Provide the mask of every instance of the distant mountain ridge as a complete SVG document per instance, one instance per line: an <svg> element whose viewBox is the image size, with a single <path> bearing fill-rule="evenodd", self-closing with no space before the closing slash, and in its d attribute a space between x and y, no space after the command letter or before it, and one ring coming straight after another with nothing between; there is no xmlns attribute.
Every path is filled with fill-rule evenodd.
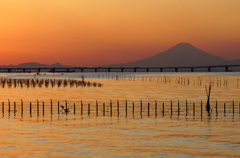
<svg viewBox="0 0 240 158"><path fill-rule="evenodd" d="M203 66L218 65L222 65L227 63L228 61L225 59L221 57L212 55L205 52L195 47L188 43L180 43L164 52L158 54L144 59L133 62L119 64L109 65L106 66L115 67L123 66L128 67L177 67L196 66Z"/></svg>
<svg viewBox="0 0 240 158"><path fill-rule="evenodd" d="M0 66L0 68L64 68L71 67L73 66L68 66L62 65L59 63L51 64L53 65L42 64L35 62L29 62L27 63L23 63L16 65Z"/></svg>

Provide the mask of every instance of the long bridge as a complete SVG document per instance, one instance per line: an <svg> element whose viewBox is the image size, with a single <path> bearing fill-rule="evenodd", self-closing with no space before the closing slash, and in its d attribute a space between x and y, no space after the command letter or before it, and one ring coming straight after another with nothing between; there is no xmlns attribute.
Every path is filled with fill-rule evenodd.
<svg viewBox="0 0 240 158"><path fill-rule="evenodd" d="M58 73L63 72L67 73L74 72L154 72L152 71L157 72L155 71L162 72L181 72L178 70L182 69L186 70L184 71L197 72L196 69L204 69L205 72L213 72L211 71L215 68L219 68L222 71L228 72L231 71L230 68L237 68L238 66L238 71L240 71L240 65L216 65L214 66L201 66L181 67L57 67L51 68L47 67L43 68L43 67L34 68L28 67L30 68L19 68L21 67L13 68L0 68L0 73L24 73L37 72L35 73L45 72Z"/></svg>

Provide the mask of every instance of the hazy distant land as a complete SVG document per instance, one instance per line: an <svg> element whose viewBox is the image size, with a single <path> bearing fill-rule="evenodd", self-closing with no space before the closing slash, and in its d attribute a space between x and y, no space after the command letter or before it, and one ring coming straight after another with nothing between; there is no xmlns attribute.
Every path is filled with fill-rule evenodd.
<svg viewBox="0 0 240 158"><path fill-rule="evenodd" d="M119 66L128 67L178 67L201 66L222 65L239 65L240 63L240 58L235 60L229 61L221 57L212 55L201 50L195 47L188 43L180 43L169 49L154 56L149 57L144 59L131 62L127 63L116 64L110 65L105 65L101 67L121 67ZM35 62L27 62L29 63L24 63L17 65L0 66L0 68L70 68L75 66L66 65L62 65L59 63L51 64L53 65L42 64Z"/></svg>

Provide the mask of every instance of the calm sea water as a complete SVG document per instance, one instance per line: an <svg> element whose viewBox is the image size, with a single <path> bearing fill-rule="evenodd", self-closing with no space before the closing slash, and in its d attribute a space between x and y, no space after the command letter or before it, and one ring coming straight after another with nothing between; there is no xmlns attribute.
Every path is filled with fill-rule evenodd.
<svg viewBox="0 0 240 158"><path fill-rule="evenodd" d="M135 73L75 73L71 74L48 74L44 75L26 74L0 74L2 79L67 79L83 80L92 82L102 83L103 87L85 86L72 86L68 84L64 86L53 86L44 84L40 87L30 85L29 87L11 84L0 85L0 98L2 103L0 109L3 114L0 120L0 151L1 157L196 157L240 157L240 117L239 113L240 83L240 73ZM211 94L211 116L204 110L207 98L205 86L208 87L211 83L212 87ZM58 104L68 108L70 112L66 114L61 108L58 115ZM21 116L21 99L23 103L23 113ZM16 106L16 115L14 115L14 101ZM203 113L201 117L201 100ZM96 112L96 104L98 104L98 112ZM117 106L119 102L119 116ZM142 102L142 116L141 113L141 100ZM178 102L180 108L178 113ZM43 111L43 101L44 103L44 114ZM39 104L39 110L36 109ZM83 109L81 115L81 106Z"/></svg>

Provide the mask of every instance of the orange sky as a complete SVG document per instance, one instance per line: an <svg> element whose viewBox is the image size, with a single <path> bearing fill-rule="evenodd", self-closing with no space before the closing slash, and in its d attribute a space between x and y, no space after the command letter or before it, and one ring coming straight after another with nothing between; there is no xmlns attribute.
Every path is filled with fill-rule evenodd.
<svg viewBox="0 0 240 158"><path fill-rule="evenodd" d="M157 54L181 42L188 42L209 53L231 59L240 58L240 0L150 0L64 0L0 0L0 65L18 64L25 62L38 62L48 64L59 62L64 65L85 66L93 66L133 61Z"/></svg>

